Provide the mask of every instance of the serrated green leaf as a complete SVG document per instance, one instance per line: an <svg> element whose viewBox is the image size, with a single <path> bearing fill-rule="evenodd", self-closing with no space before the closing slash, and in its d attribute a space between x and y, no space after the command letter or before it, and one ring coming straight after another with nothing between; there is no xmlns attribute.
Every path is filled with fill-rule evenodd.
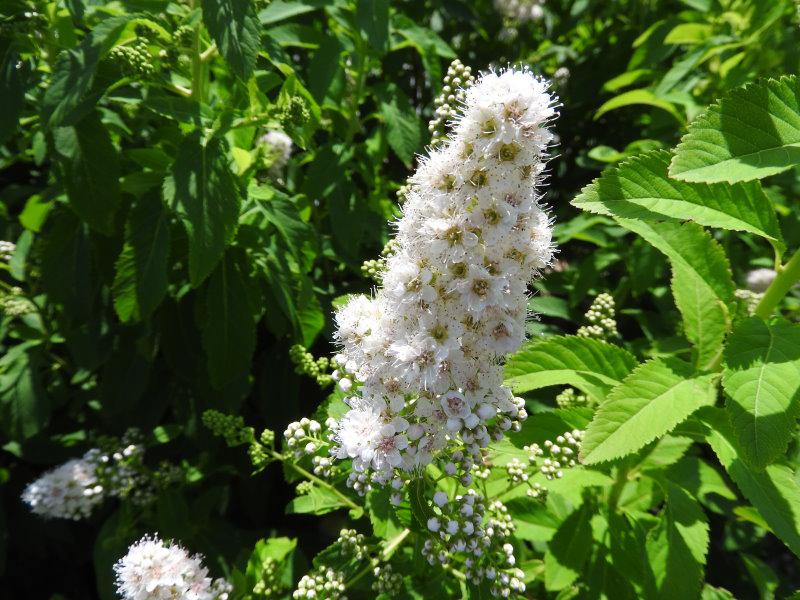
<svg viewBox="0 0 800 600"><path fill-rule="evenodd" d="M131 209L125 231L125 243L116 264L116 273L112 290L115 309L121 321L136 321L146 318L156 308L163 298L167 289L167 267L170 241L169 226L169 215L158 194L146 194L134 204Z"/></svg>
<svg viewBox="0 0 800 600"><path fill-rule="evenodd" d="M603 215L654 221L665 220L691 220L701 225L753 233L767 239L781 253L785 247L772 203L764 193L759 183L723 184L694 184L670 179L667 174L670 156L667 151L658 150L635 157L622 163L619 167L605 171L602 176L584 188L571 203L583 210Z"/></svg>
<svg viewBox="0 0 800 600"><path fill-rule="evenodd" d="M226 144L217 137L203 145L198 134L186 138L179 148L177 157L170 174L164 182L163 191L165 202L178 216L186 228L189 244L189 278L193 287L197 287L215 267L235 233L239 214L240 202L239 190L227 162Z"/></svg>
<svg viewBox="0 0 800 600"><path fill-rule="evenodd" d="M588 506L584 505L565 519L548 544L544 559L545 565L545 588L550 591L556 591L564 589L576 580L591 552L593 543L592 530L590 522L592 514Z"/></svg>
<svg viewBox="0 0 800 600"><path fill-rule="evenodd" d="M674 104L656 95L648 89L638 89L622 93L607 101L596 111L594 118L598 119L605 114L610 111L625 107L639 105L650 106L664 110L674 117L679 123L683 124L685 120Z"/></svg>
<svg viewBox="0 0 800 600"><path fill-rule="evenodd" d="M796 556L800 556L800 485L791 469L783 465L772 464L761 470L752 469L741 457L742 452L726 414L722 409L708 407L697 413L699 417L711 427L707 439L717 457L741 492L755 507L774 533Z"/></svg>
<svg viewBox="0 0 800 600"><path fill-rule="evenodd" d="M522 349L509 357L505 369L506 384L512 387L516 394L554 385L571 385L590 395L594 400L601 400L609 390L627 376L636 364L636 359L626 350L599 340L574 336L564 336L526 343Z"/></svg>
<svg viewBox="0 0 800 600"><path fill-rule="evenodd" d="M95 26L77 47L62 51L56 59L51 80L42 100L42 114L44 122L52 127L64 124L72 124L94 104L97 98L85 98L86 94L90 91L99 61L112 47L130 19L130 16L117 16L105 20Z"/></svg>
<svg viewBox="0 0 800 600"><path fill-rule="evenodd" d="M691 123L687 134L677 147L670 166L670 175L679 179L692 182L749 181L773 175L800 164L800 80L794 76L748 84L726 95Z"/></svg>
<svg viewBox="0 0 800 600"><path fill-rule="evenodd" d="M203 345L206 353L209 378L214 388L219 389L248 373L255 345L255 330L256 326L245 280L246 274L243 268L232 254L228 253L218 266L208 281L205 300L206 315L202 326L203 334Z"/></svg>
<svg viewBox="0 0 800 600"><path fill-rule="evenodd" d="M34 436L43 429L50 417L52 407L48 394L43 384L41 376L43 365L42 356L36 347L36 342L26 342L9 349L0 360L0 426L7 437L15 441L22 441Z"/></svg>
<svg viewBox="0 0 800 600"><path fill-rule="evenodd" d="M387 129L387 140L391 148L407 167L411 166L414 154L422 148L422 133L420 121L405 93L397 86L389 85L380 94L381 99L380 110Z"/></svg>
<svg viewBox="0 0 800 600"><path fill-rule="evenodd" d="M696 375L689 365L674 359L654 359L637 367L623 382L612 390L599 408L594 418L588 427L582 444L581 453L584 463L591 464L612 460L636 452L655 439L667 433L700 407L714 402L715 389L709 376Z"/></svg>
<svg viewBox="0 0 800 600"><path fill-rule="evenodd" d="M114 217L120 203L119 164L118 153L111 140L110 134L101 121L98 114L94 113L84 118L74 127L65 127L57 129L55 133L55 144L64 158L65 185L70 205L81 218L93 229L107 235L114 231Z"/></svg>
<svg viewBox="0 0 800 600"><path fill-rule="evenodd" d="M203 20L209 32L214 39L221 54L236 75L246 80L253 72L260 47L260 26L253 7L253 3L248 0L202 0Z"/></svg>
<svg viewBox="0 0 800 600"><path fill-rule="evenodd" d="M700 592L709 540L709 528L705 514L696 500L680 487L670 482L665 482L666 504L663 519L659 527L650 535L647 545L648 554L655 578L656 598L667 600L677 600L697 597Z"/></svg>
<svg viewBox="0 0 800 600"><path fill-rule="evenodd" d="M324 488L318 487L313 487L309 493L301 495L295 498L286 506L286 514L307 514L322 515L347 507L337 495Z"/></svg>
<svg viewBox="0 0 800 600"><path fill-rule="evenodd" d="M728 397L726 407L744 459L757 468L762 468L782 455L795 431L797 418L800 413L800 326L780 320L768 324L755 316L739 324L731 335L725 350L725 369L723 373L723 385Z"/></svg>
<svg viewBox="0 0 800 600"><path fill-rule="evenodd" d="M411 511L418 528L424 531L428 532L427 522L429 518L436 516L433 510L431 502L428 498L429 489L424 477L420 477L411 480L408 485Z"/></svg>

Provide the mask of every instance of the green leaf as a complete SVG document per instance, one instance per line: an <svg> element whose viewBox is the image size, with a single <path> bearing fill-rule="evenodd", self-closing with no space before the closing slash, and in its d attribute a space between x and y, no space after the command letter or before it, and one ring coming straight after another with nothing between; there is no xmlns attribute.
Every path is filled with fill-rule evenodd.
<svg viewBox="0 0 800 600"><path fill-rule="evenodd" d="M107 19L96 25L77 47L62 51L56 59L51 79L42 101L42 114L44 122L51 127L63 124L72 124L95 103L96 97L84 98L91 88L99 61L113 46L129 20L130 16L120 16Z"/></svg>
<svg viewBox="0 0 800 600"><path fill-rule="evenodd" d="M260 26L253 7L253 3L248 0L202 0L203 20L209 32L214 39L221 54L236 75L246 80L252 75L260 46Z"/></svg>
<svg viewBox="0 0 800 600"><path fill-rule="evenodd" d="M112 142L108 131L101 121L98 114L94 113L81 120L76 127L65 127L57 129L55 133L55 141L58 151L66 158L62 162L65 174L65 184L70 205L75 211L92 229L108 235L114 231L114 217L120 203L119 162L117 151Z"/></svg>
<svg viewBox="0 0 800 600"><path fill-rule="evenodd" d="M741 448L735 438L730 422L722 409L708 407L698 412L698 416L712 428L706 438L717 457L741 492L754 506L769 526L774 534L782 540L796 556L800 556L800 485L791 469L783 465L771 464L760 470L751 469L741 457Z"/></svg>
<svg viewBox="0 0 800 600"><path fill-rule="evenodd" d="M733 282L728 262L722 247L701 227L692 223L681 224L670 222L655 223L623 218L616 218L621 225L644 238L650 244L667 256L673 266L690 272L699 280L705 283L719 300L727 306L733 305L735 286Z"/></svg>
<svg viewBox="0 0 800 600"><path fill-rule="evenodd" d="M206 314L202 328L203 344L206 354L209 377L214 388L219 389L235 380L247 375L250 369L252 356L255 348L256 326L246 284L246 274L234 255L229 252L210 277L206 289L205 302Z"/></svg>
<svg viewBox="0 0 800 600"><path fill-rule="evenodd" d="M436 516L429 499L429 488L424 477L418 477L410 481L408 485L411 512L418 529L423 531L428 532L427 522L429 518Z"/></svg>
<svg viewBox="0 0 800 600"><path fill-rule="evenodd" d="M576 580L591 552L593 544L592 530L590 520L592 515L586 504L565 519L549 543L544 557L545 565L545 586L547 590L552 591L562 590Z"/></svg>
<svg viewBox="0 0 800 600"><path fill-rule="evenodd" d="M0 96L0 143L4 142L10 135L16 131L19 124L19 116L23 106L25 91L23 79L23 74L28 70L17 66L20 60L19 55L14 49L8 48L5 52L0 67L0 88L2 92Z"/></svg>
<svg viewBox="0 0 800 600"><path fill-rule="evenodd" d="M782 172L800 163L800 80L794 76L748 84L726 95L690 124L688 131L676 149L670 168L670 175L682 180L695 182L746 181L762 178Z"/></svg>
<svg viewBox="0 0 800 600"><path fill-rule="evenodd" d="M237 186L227 160L227 146L221 139L215 138L205 144L201 143L199 135L195 134L185 139L178 149L178 154L170 174L164 182L163 191L166 203L178 216L186 228L189 245L189 279L193 287L197 287L212 271L222 256L226 247L232 240L236 230L241 200Z"/></svg>
<svg viewBox="0 0 800 600"><path fill-rule="evenodd" d="M594 118L598 119L606 113L617 109L634 105L644 105L659 108L666 111L676 119L680 124L684 124L684 118L673 103L656 96L653 92L647 89L638 89L625 92L605 102L596 112Z"/></svg>
<svg viewBox="0 0 800 600"><path fill-rule="evenodd" d="M671 287L675 303L682 315L685 335L695 348L693 362L698 369L703 370L710 369L717 365L724 347L723 343L730 326L730 319L727 307L714 293L704 281L698 277L694 271L681 266L673 266Z"/></svg>
<svg viewBox="0 0 800 600"><path fill-rule="evenodd" d="M370 46L381 53L385 52L388 43L389 33L389 4L388 0L357 0L356 9L356 22L360 31L366 38Z"/></svg>
<svg viewBox="0 0 800 600"><path fill-rule="evenodd" d="M696 598L700 592L704 573L704 567L709 541L709 528L705 514L696 500L680 487L670 482L665 482L664 486L667 500L663 518L658 528L651 533L647 543L647 549L657 588L656 598L668 600Z"/></svg>
<svg viewBox="0 0 800 600"><path fill-rule="evenodd" d="M577 207L597 214L654 221L665 220L691 220L701 225L748 232L764 237L781 253L785 247L772 203L757 182L733 185L719 184L692 184L670 179L667 173L670 155L667 151L657 150L625 161L619 167L607 170L591 184L585 187L571 203Z"/></svg>
<svg viewBox="0 0 800 600"><path fill-rule="evenodd" d="M786 451L787 444L795 433L797 419L800 411L800 325L779 320L767 324L755 316L739 324L732 333L725 351L725 369L723 373L723 386L728 396L726 407L744 459L757 468L762 468L775 460Z"/></svg>
<svg viewBox="0 0 800 600"><path fill-rule="evenodd" d="M512 387L516 394L555 385L571 385L590 395L596 400L602 399L609 390L625 378L637 364L636 359L626 350L599 340L575 336L564 336L526 343L521 350L510 356L505 367L506 384Z"/></svg>
<svg viewBox="0 0 800 600"><path fill-rule="evenodd" d="M410 167L415 154L422 147L422 133L420 120L405 93L398 87L394 85L389 85L380 92L380 111L387 129L387 140L391 148L407 167Z"/></svg>
<svg viewBox="0 0 800 600"><path fill-rule="evenodd" d="M618 386L613 389L598 410L586 431L581 450L584 463L591 464L616 459L636 452L655 439L669 432L701 406L714 403L715 391L709 376L697 376L688 364L675 359L654 359L639 366Z"/></svg>
<svg viewBox="0 0 800 600"><path fill-rule="evenodd" d="M295 498L286 506L286 514L306 514L323 515L345 507L347 507L338 496L326 488L318 487L313 487L308 494L301 495Z"/></svg>
<svg viewBox="0 0 800 600"><path fill-rule="evenodd" d="M0 426L7 437L15 441L21 441L34 436L43 429L50 417L51 407L48 394L41 381L41 371L44 366L40 355L36 349L36 342L26 342L9 349L0 360Z"/></svg>
<svg viewBox="0 0 800 600"><path fill-rule="evenodd" d="M167 289L167 271L170 242L169 215L161 200L160 195L151 193L144 196L132 206L125 229L125 238L124 245L116 264L116 273L112 290L115 310L122 322L137 321L148 317L163 299Z"/></svg>

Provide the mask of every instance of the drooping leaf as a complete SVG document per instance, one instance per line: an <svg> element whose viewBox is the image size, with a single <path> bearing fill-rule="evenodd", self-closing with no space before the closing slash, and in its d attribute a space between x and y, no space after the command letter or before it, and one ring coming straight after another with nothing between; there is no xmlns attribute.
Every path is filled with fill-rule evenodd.
<svg viewBox="0 0 800 600"><path fill-rule="evenodd" d="M56 146L64 158L62 162L65 174L65 184L70 205L75 211L92 229L108 235L114 231L114 218L120 203L119 164L118 154L108 131L101 121L98 114L94 113L81 120L76 126L59 128L55 131Z"/></svg>
<svg viewBox="0 0 800 600"><path fill-rule="evenodd" d="M730 325L729 311L723 301L716 296L704 280L700 279L695 271L679 265L673 265L671 288L675 302L683 318L684 333L695 349L694 363L698 369L703 370L711 368L718 363L723 349L723 342Z"/></svg>
<svg viewBox="0 0 800 600"><path fill-rule="evenodd" d="M691 220L701 225L749 232L764 237L781 253L785 247L772 203L764 193L759 183L721 184L696 184L670 179L667 173L670 157L669 152L658 150L629 159L616 168L605 171L603 175L585 188L571 203L577 207L598 214L651 221L668 220Z"/></svg>
<svg viewBox="0 0 800 600"><path fill-rule="evenodd" d="M575 336L549 338L544 341L527 343L521 350L509 357L505 369L506 382L517 394L554 385L573 385L597 400L602 399L609 390L627 376L636 365L636 359L627 351L617 346L593 339Z"/></svg>
<svg viewBox="0 0 800 600"><path fill-rule="evenodd" d="M214 39L221 54L236 75L247 80L253 72L260 47L260 26L255 12L253 3L247 0L202 0L203 21L209 32Z"/></svg>
<svg viewBox="0 0 800 600"><path fill-rule="evenodd" d="M598 119L606 113L620 108L639 105L650 106L664 110L674 117L679 123L683 124L685 120L677 108L673 103L658 96L648 89L638 89L621 93L607 101L599 108L595 114L595 119Z"/></svg>
<svg viewBox="0 0 800 600"><path fill-rule="evenodd" d="M209 377L213 386L218 390L249 372L255 345L256 326L246 284L244 268L232 253L227 253L208 280L205 301L206 314L203 325L203 344L206 354Z"/></svg>
<svg viewBox="0 0 800 600"><path fill-rule="evenodd" d="M675 359L654 359L637 367L623 382L613 389L601 405L587 429L581 448L582 459L587 465L622 457L637 451L655 439L667 433L700 407L714 403L715 393L710 377L695 374L689 365Z"/></svg>
<svg viewBox="0 0 800 600"><path fill-rule="evenodd" d="M725 369L723 373L723 385L728 397L726 406L743 458L757 468L762 468L783 454L791 437L795 434L797 417L800 413L800 326L781 320L767 323L757 317L752 317L736 326L725 349Z"/></svg>
<svg viewBox="0 0 800 600"><path fill-rule="evenodd" d="M186 138L179 148L177 157L170 174L164 182L163 192L166 203L178 216L186 228L189 245L189 278L193 287L197 287L215 267L235 234L241 201L239 191L227 161L226 145L220 138L214 138L205 144L201 142L198 134Z"/></svg>
<svg viewBox="0 0 800 600"><path fill-rule="evenodd" d="M728 261L722 248L703 228L693 223L649 222L619 217L617 221L626 228L639 235L668 257L673 266L692 273L698 281L704 282L721 302L729 306L733 303L734 285Z"/></svg>
<svg viewBox="0 0 800 600"><path fill-rule="evenodd" d="M104 20L92 29L78 46L63 51L57 56L51 80L42 100L42 114L44 122L52 127L64 124L72 124L96 102L96 97L85 97L91 88L99 61L112 47L128 22L130 16L118 16Z"/></svg>
<svg viewBox="0 0 800 600"><path fill-rule="evenodd" d="M136 202L131 209L125 231L125 243L116 264L116 273L112 290L115 309L121 321L136 321L146 318L158 306L167 290L167 268L170 241L169 226L169 215L159 195L151 193L145 195Z"/></svg>
<svg viewBox="0 0 800 600"><path fill-rule="evenodd" d="M717 457L741 492L753 505L769 526L774 534L783 541L796 556L800 556L800 485L791 469L783 465L774 464L768 465L762 470L752 469L742 458L742 452L726 414L722 409L707 407L697 414L710 428L707 439Z"/></svg>
<svg viewBox="0 0 800 600"><path fill-rule="evenodd" d="M688 132L677 148L670 166L670 175L682 180L696 182L749 181L780 173L800 163L800 80L795 75L748 84L726 95L690 124Z"/></svg>
<svg viewBox="0 0 800 600"><path fill-rule="evenodd" d="M584 505L564 520L548 544L544 559L545 563L545 586L547 590L552 591L562 590L576 580L591 552L593 539L590 521L592 514L588 506Z"/></svg>
<svg viewBox="0 0 800 600"><path fill-rule="evenodd" d="M648 539L647 550L653 572L655 576L656 598L667 600L676 600L680 598L697 598L702 584L709 539L709 528L705 514L697 501L678 485L667 481L664 485L667 501L662 521Z"/></svg>

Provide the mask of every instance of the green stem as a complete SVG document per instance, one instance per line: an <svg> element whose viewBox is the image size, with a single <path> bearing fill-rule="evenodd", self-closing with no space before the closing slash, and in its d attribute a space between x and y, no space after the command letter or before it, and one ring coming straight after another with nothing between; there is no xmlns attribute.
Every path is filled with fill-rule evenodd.
<svg viewBox="0 0 800 600"><path fill-rule="evenodd" d="M608 507L610 513L616 511L621 493L628 481L628 476L630 470L628 466L620 465L618 468L616 478L609 492L608 499Z"/></svg>
<svg viewBox="0 0 800 600"><path fill-rule="evenodd" d="M198 23L194 32L192 59L192 86L191 95L193 99L199 102L203 102L204 86L204 79L202 53L201 49L202 39L202 23ZM194 0L191 5L194 7Z"/></svg>
<svg viewBox="0 0 800 600"><path fill-rule="evenodd" d="M767 319L772 313L776 307L788 292L800 279L800 248L784 266L780 267L777 271L777 275L770 286L766 290L763 297L756 308L754 314L763 319Z"/></svg>
<svg viewBox="0 0 800 600"><path fill-rule="evenodd" d="M354 502L331 484L316 476L291 461L287 461L285 456L273 450L268 450L273 458L282 462L302 476L322 487L328 490L337 497L350 508L357 510L361 508Z"/></svg>

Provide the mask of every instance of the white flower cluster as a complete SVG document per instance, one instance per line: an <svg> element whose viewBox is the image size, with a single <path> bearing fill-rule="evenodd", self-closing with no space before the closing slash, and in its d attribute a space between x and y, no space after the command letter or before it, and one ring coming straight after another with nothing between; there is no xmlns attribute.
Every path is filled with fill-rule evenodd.
<svg viewBox="0 0 800 600"><path fill-rule="evenodd" d="M749 291L760 293L764 293L774 280L777 274L775 270L767 268L760 268L748 272L746 278L746 286Z"/></svg>
<svg viewBox="0 0 800 600"><path fill-rule="evenodd" d="M479 586L483 580L491 581L491 593L496 597L509 597L512 592L523 593L525 589L521 572L515 568L516 561L512 545L504 541L513 533L513 522L506 507L499 501L492 502L487 512L484 498L473 489L469 489L465 494L456 496L452 501L444 491L437 491L434 496L434 504L439 508L439 514L429 519L426 526L435 536L426 540L422 549L422 554L430 564L448 564L453 557L464 555L465 576L473 583Z"/></svg>
<svg viewBox="0 0 800 600"><path fill-rule="evenodd" d="M290 159L293 147L292 139L285 133L279 130L271 130L259 138L259 143L267 148L267 157L270 162L270 171L274 174L279 174L288 163Z"/></svg>
<svg viewBox="0 0 800 600"><path fill-rule="evenodd" d="M543 8L544 0L495 0L495 7L505 16L519 22L523 22L542 19L544 13Z"/></svg>
<svg viewBox="0 0 800 600"><path fill-rule="evenodd" d="M485 73L466 93L463 113L447 143L431 151L412 178L397 231L397 250L387 261L382 287L373 298L355 296L336 314L336 339L343 346L338 362L354 375L353 395L346 400L350 408L335 429L336 458L351 458L356 473L372 472L375 480L385 484L395 468L407 471L429 463L454 438L460 438L472 457L525 417L524 404L502 385L502 359L524 340L527 314L527 284L552 259L551 222L539 202L546 152L553 136L546 127L556 114L546 83L524 69Z"/></svg>
<svg viewBox="0 0 800 600"><path fill-rule="evenodd" d="M144 446L133 441L139 441L139 432L131 428L123 437L117 449L105 452L97 448L90 449L79 459L73 459L47 472L27 486L22 495L22 500L28 504L33 512L47 518L66 518L76 520L86 518L107 498L130 498L138 504L146 504L154 499L159 476L164 485L175 482L181 474L173 465L163 464L158 472L151 472L143 466Z"/></svg>
<svg viewBox="0 0 800 600"><path fill-rule="evenodd" d="M98 480L96 473L96 463L85 457L80 459L73 459L47 472L27 486L22 495L22 500L29 505L33 513L48 518L60 518L77 520L88 518L97 506L102 503L105 497L105 490Z"/></svg>
<svg viewBox="0 0 800 600"><path fill-rule="evenodd" d="M118 594L125 600L226 600L233 588L225 579L212 580L208 575L208 569L202 564L203 558L200 554L191 555L180 545L167 543L155 536L146 536L129 547L127 554L114 565Z"/></svg>

